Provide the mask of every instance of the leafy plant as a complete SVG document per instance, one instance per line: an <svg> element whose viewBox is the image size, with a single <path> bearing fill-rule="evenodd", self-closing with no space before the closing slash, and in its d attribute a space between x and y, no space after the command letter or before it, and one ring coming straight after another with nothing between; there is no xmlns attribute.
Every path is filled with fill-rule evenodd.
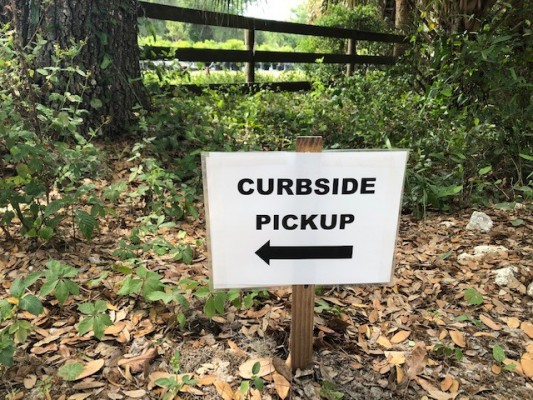
<svg viewBox="0 0 533 400"><path fill-rule="evenodd" d="M262 393L264 386L264 381L259 375L261 367L261 364L258 360L252 367L252 375L250 379L242 381L239 389L241 394L245 396L249 394L250 390L255 389Z"/></svg>
<svg viewBox="0 0 533 400"><path fill-rule="evenodd" d="M344 394L340 392L335 390L337 386L333 383L328 381L323 381L320 390L320 397L327 400L338 400L343 398Z"/></svg>
<svg viewBox="0 0 533 400"><path fill-rule="evenodd" d="M454 357L456 361L460 362L463 360L464 356L463 352L459 347L455 347L453 344L449 346L440 342L435 344L432 350L434 354L438 357L442 357L446 360L452 357Z"/></svg>
<svg viewBox="0 0 533 400"><path fill-rule="evenodd" d="M40 277L40 272L34 272L23 278L18 278L13 281L9 290L10 297L8 299L0 300L0 323L8 321L7 325L0 331L0 364L11 366L13 363L13 357L16 350L16 344L23 344L32 330L32 326L29 321L18 318L18 310L24 310L36 316L42 313L44 309L42 303L35 295L27 292L27 289L33 285Z"/></svg>
<svg viewBox="0 0 533 400"><path fill-rule="evenodd" d="M163 400L167 400L172 399L182 390L185 385L189 385L192 386L197 384L197 381L193 379L188 375L178 376L181 367L180 363L181 355L179 351L176 351L173 355L170 361L170 365L173 372L174 376L164 378L160 378L155 381L155 384L167 389L167 392L163 395Z"/></svg>
<svg viewBox="0 0 533 400"><path fill-rule="evenodd" d="M64 304L69 295L79 295L79 287L74 281L70 279L76 277L79 272L77 268L67 265L55 260L50 260L45 264L48 268L44 273L44 282L39 292L40 296L46 296L53 292L60 305Z"/></svg>
<svg viewBox="0 0 533 400"><path fill-rule="evenodd" d="M484 303L484 299L482 294L477 290L473 288L468 288L470 289L465 290L464 295L465 301L466 301L468 305L481 305Z"/></svg>
<svg viewBox="0 0 533 400"><path fill-rule="evenodd" d="M492 351L492 355L494 360L499 364L503 364L506 359L506 355L504 349L500 346L497 344L493 346ZM511 372L515 370L517 365L514 363L509 363L504 365L502 369L505 371L507 371Z"/></svg>
<svg viewBox="0 0 533 400"><path fill-rule="evenodd" d="M97 339L101 339L103 337L106 327L111 326L113 323L107 312L107 302L98 299L96 302L86 302L78 305L78 310L83 314L88 316L82 319L78 325L78 331L79 335L84 335L92 330L94 335Z"/></svg>

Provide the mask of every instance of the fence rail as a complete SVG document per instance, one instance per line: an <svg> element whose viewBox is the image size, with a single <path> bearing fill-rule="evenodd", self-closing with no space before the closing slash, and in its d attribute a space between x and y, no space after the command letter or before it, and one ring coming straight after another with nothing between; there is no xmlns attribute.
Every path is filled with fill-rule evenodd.
<svg viewBox="0 0 533 400"><path fill-rule="evenodd" d="M147 18L213 26L226 27L245 30L245 42L246 50L226 50L145 46L141 54L141 58L150 60L167 59L177 59L181 61L214 62L241 62L246 63L247 84L255 84L255 64L259 62L274 63L314 63L337 64L347 64L347 74L353 74L355 64L384 65L391 65L395 63L395 57L386 55L358 55L356 49L356 42L362 41L393 44L406 43L405 37L393 34L364 31L333 27L328 27L253 18L229 14L170 6L140 1L138 16ZM347 54L261 51L255 51L255 31L264 31L344 39L348 39Z"/></svg>

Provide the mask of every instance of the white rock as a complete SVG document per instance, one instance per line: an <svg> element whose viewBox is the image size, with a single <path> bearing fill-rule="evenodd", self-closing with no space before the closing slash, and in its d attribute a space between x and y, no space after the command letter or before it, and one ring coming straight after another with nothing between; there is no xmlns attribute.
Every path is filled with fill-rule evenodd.
<svg viewBox="0 0 533 400"><path fill-rule="evenodd" d="M518 268L514 266L509 266L495 271L496 276L495 279L495 283L500 286L507 286L516 279L514 275L517 271L518 273Z"/></svg>
<svg viewBox="0 0 533 400"><path fill-rule="evenodd" d="M533 282L531 282L528 287L527 290L527 294L531 297L533 297Z"/></svg>
<svg viewBox="0 0 533 400"><path fill-rule="evenodd" d="M482 212L474 211L472 215L466 228L468 230L475 230L484 232L488 232L493 226L493 222L490 217L486 214Z"/></svg>
<svg viewBox="0 0 533 400"><path fill-rule="evenodd" d="M443 221L438 225L444 226L446 228L450 228L454 226L455 224L451 221Z"/></svg>
<svg viewBox="0 0 533 400"><path fill-rule="evenodd" d="M508 249L503 246L485 245L481 245L474 247L474 256L481 258L486 258L489 256L494 257L492 256L497 256L501 258L508 258Z"/></svg>
<svg viewBox="0 0 533 400"><path fill-rule="evenodd" d="M503 246L485 245L482 245L474 247L474 254L464 253L460 254L457 259L459 263L465 263L469 261L479 261L483 260L486 261L494 259L506 259L508 256L508 249Z"/></svg>

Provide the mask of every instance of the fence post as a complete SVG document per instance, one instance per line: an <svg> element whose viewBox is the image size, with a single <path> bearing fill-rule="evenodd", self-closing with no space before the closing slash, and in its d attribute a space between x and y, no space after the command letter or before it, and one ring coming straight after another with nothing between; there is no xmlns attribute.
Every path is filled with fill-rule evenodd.
<svg viewBox="0 0 533 400"><path fill-rule="evenodd" d="M249 54L249 60L246 64L246 82L249 84L253 84L255 81L255 63L254 56L255 34L255 29L247 29L245 32L245 47Z"/></svg>
<svg viewBox="0 0 533 400"><path fill-rule="evenodd" d="M351 38L348 39L348 44L347 55L353 56L357 54L356 51L356 43L355 39ZM346 75L349 76L353 75L354 69L354 63L351 62L347 64L346 71Z"/></svg>

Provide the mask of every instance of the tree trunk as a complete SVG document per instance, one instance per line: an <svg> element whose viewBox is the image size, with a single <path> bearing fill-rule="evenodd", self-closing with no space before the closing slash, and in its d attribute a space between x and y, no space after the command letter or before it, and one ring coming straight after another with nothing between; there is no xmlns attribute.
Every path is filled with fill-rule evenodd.
<svg viewBox="0 0 533 400"><path fill-rule="evenodd" d="M395 28L399 31L404 34L408 33L410 22L411 24L411 5L409 0L395 0ZM407 49L407 45L403 44L394 44L394 56L397 57L402 55Z"/></svg>
<svg viewBox="0 0 533 400"><path fill-rule="evenodd" d="M149 107L149 99L140 78L139 53L137 42L137 0L7 0L11 2L16 32L22 46L35 39L37 33L47 40L38 57L38 66L52 66L55 48L68 49L75 43L85 43L74 60L75 64L83 70L91 73L89 79L77 74L70 76L70 91L83 97L83 108L89 111L85 126L95 128L102 127L107 133L119 133L133 121L132 108L137 105Z"/></svg>

